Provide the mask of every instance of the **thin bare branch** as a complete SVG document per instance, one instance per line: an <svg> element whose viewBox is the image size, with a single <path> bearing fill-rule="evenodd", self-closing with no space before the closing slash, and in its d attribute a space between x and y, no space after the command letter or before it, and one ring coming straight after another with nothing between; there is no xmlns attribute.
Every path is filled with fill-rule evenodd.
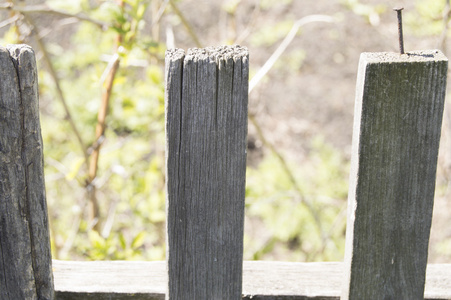
<svg viewBox="0 0 451 300"><path fill-rule="evenodd" d="M202 44L194 31L192 27L186 19L182 13L178 8L176 4L175 4L173 0L169 0L169 2L174 12L180 19L183 24L187 30L189 35L190 35L193 40L198 48L202 48Z"/></svg>
<svg viewBox="0 0 451 300"><path fill-rule="evenodd" d="M62 248L58 251L55 251L60 258L65 259L72 248L74 242L79 232L80 226L82 219L82 209L79 209L74 215L72 225L70 229L68 230L67 237Z"/></svg>
<svg viewBox="0 0 451 300"><path fill-rule="evenodd" d="M21 16L17 14L8 19L2 22L0 22L0 28L6 27L7 26L19 20Z"/></svg>
<svg viewBox="0 0 451 300"><path fill-rule="evenodd" d="M18 6L9 3L5 4L0 4L0 9L5 9L15 11L21 13L25 13L29 14L34 13L41 13L52 14L64 17L71 17L76 18L80 20L89 22L99 26L102 30L106 30L107 28L111 27L111 25L91 18L81 13L73 14L64 11L53 9L45 5L40 5Z"/></svg>
<svg viewBox="0 0 451 300"><path fill-rule="evenodd" d="M302 18L296 21L293 25L290 31L279 46L270 57L263 66L251 80L249 84L249 92L251 92L260 81L268 72L283 53L292 41L301 27L307 24L315 22L326 22L330 23L335 21L332 17L325 15L311 15Z"/></svg>
<svg viewBox="0 0 451 300"><path fill-rule="evenodd" d="M442 50L446 55L446 50L446 40L448 35L449 27L449 23L451 16L451 9L450 0L447 0L444 8L443 15L443 27L442 32L440 36L438 44L438 48Z"/></svg>
<svg viewBox="0 0 451 300"><path fill-rule="evenodd" d="M255 5L255 7L250 17L247 25L245 29L241 31L241 32L238 36L234 42L234 44L240 44L250 35L252 31L252 27L253 27L257 20L260 15L261 7L260 5Z"/></svg>
<svg viewBox="0 0 451 300"><path fill-rule="evenodd" d="M322 225L317 209L306 199L302 195L302 191L294 175L288 166L284 158L276 148L275 146L268 141L264 135L261 127L253 115L249 115L249 119L250 121L256 129L258 137L260 138L262 142L278 159L282 168L287 175L294 188L299 194L302 202L310 213L313 218L321 238L322 244L322 248L324 248L327 240L327 235ZM309 23L316 22L326 22L330 23L335 21L332 17L324 15L310 15L297 20L293 25L290 31L276 50L252 79L249 84L249 94L260 81L269 71L280 57L292 41L301 27Z"/></svg>
<svg viewBox="0 0 451 300"><path fill-rule="evenodd" d="M322 226L320 218L319 213L315 208L312 203L307 200L303 195L302 189L300 187L293 173L288 166L288 165L284 158L276 148L275 146L268 141L264 135L261 127L253 115L249 115L249 119L255 128L258 136L262 142L277 158L283 170L296 191L299 195L301 203L305 206L310 213L314 220L316 226L320 235L322 242L322 248L325 244L327 239L326 233Z"/></svg>
<svg viewBox="0 0 451 300"><path fill-rule="evenodd" d="M107 67L107 72L104 81L101 98L101 101L98 114L98 119L96 127L96 139L99 143L92 151L88 169L89 181L87 188L88 196L90 200L90 218L93 225L93 229L100 233L100 214L98 200L96 194L96 185L94 182L97 176L99 156L100 156L100 150L102 143L98 141L103 141L106 125L106 117L108 113L109 103L112 93L114 79L119 68L120 60L119 54L121 51L122 35L118 34L116 38L116 52L111 61ZM118 5L123 9L124 5L123 0L117 0Z"/></svg>
<svg viewBox="0 0 451 300"><path fill-rule="evenodd" d="M12 3L4 3L0 4L0 9L12 9L13 5Z"/></svg>
<svg viewBox="0 0 451 300"><path fill-rule="evenodd" d="M111 97L114 79L118 69L120 60L119 60L118 56L113 56L114 60L105 81L104 86L102 93L101 106L100 104L98 115L98 122L96 128L96 141L100 141L104 135L106 125L105 123L109 105L109 101ZM101 144L100 142L97 147L94 147L91 156L90 166L89 171L89 177L92 182L97 174L98 160Z"/></svg>
<svg viewBox="0 0 451 300"><path fill-rule="evenodd" d="M47 65L50 75L54 81L58 97L63 106L66 115L65 119L69 122L71 128L75 135L79 145L81 151L84 157L86 166L89 167L88 162L89 158L87 154L86 149L87 149L79 131L72 116L63 92L60 85L60 81L57 75L54 67L52 63L44 41L42 39L31 17L30 17L25 14L24 15L25 20L30 24L32 28L32 32L42 53L44 61Z"/></svg>
<svg viewBox="0 0 451 300"><path fill-rule="evenodd" d="M151 26L152 28L155 24L159 23L160 20L163 15L166 8L169 3L169 0L164 0L164 1L161 5L158 11L156 18L152 21Z"/></svg>
<svg viewBox="0 0 451 300"><path fill-rule="evenodd" d="M118 50L110 59L108 62L107 66L101 76L99 80L99 84L103 87L107 78L107 77L111 72L111 71L115 66L119 60L120 59L119 52Z"/></svg>

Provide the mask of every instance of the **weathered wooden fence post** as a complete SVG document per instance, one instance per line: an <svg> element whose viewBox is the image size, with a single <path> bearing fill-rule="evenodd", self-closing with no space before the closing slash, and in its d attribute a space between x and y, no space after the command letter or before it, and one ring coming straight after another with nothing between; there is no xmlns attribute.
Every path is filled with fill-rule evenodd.
<svg viewBox="0 0 451 300"><path fill-rule="evenodd" d="M35 58L33 50L29 46L23 45L0 47L0 258L0 299L54 299L49 235L43 171L43 148L39 120L38 97L38 82Z"/></svg>
<svg viewBox="0 0 451 300"><path fill-rule="evenodd" d="M345 281L342 299L423 299L428 245L430 230L435 186L436 168L446 85L448 61L442 53L434 50L413 52L403 55L392 53L362 53L360 60L356 99L350 185L348 205L348 218L345 263Z"/></svg>
<svg viewBox="0 0 451 300"><path fill-rule="evenodd" d="M169 281L167 299L240 299L242 287L242 264L244 213L248 90L248 50L239 46L198 49L189 49L186 55L183 50L169 50L166 55L166 119L167 157L167 254Z"/></svg>

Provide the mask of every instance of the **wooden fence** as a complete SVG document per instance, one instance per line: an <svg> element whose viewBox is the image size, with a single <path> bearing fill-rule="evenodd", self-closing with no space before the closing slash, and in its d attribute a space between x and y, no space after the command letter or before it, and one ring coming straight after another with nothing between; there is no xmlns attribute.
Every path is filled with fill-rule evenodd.
<svg viewBox="0 0 451 300"><path fill-rule="evenodd" d="M115 261L77 262L51 260L43 175L43 162L38 109L37 76L34 54L30 47L21 45L0 49L0 299L292 299L451 299L451 264L427 265L427 251L432 215L437 159L446 86L447 60L440 51L419 51L403 55L386 53L365 53L361 54L357 84L345 259L344 263L301 263L242 261L244 217L249 59L247 49L240 46L168 51L166 59L167 253L167 262L137 262Z"/></svg>

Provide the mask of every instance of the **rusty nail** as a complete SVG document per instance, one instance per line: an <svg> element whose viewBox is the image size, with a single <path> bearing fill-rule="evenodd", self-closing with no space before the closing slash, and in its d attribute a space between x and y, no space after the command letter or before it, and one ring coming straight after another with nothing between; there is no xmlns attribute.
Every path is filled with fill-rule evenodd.
<svg viewBox="0 0 451 300"><path fill-rule="evenodd" d="M393 10L397 12L398 23L398 27L399 43L400 53L403 54L405 53L404 50L403 34L402 27L402 13L403 7L399 8L394 8Z"/></svg>

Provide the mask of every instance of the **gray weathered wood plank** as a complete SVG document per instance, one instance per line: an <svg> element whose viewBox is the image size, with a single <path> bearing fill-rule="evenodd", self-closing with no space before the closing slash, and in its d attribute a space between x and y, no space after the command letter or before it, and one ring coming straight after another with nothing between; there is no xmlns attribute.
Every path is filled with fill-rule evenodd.
<svg viewBox="0 0 451 300"><path fill-rule="evenodd" d="M43 152L39 119L38 98L38 85L37 72L34 51L27 45L13 45L6 48L0 47L0 257L0 299L54 299L49 236L43 170Z"/></svg>
<svg viewBox="0 0 451 300"><path fill-rule="evenodd" d="M239 46L230 47L211 47L203 49L191 49L185 54L180 50L171 50L166 53L166 125L167 147L167 229L168 241L167 254L169 278L168 297L172 299L238 299L241 294L242 260L247 127L248 53L246 49Z"/></svg>
<svg viewBox="0 0 451 300"><path fill-rule="evenodd" d="M61 300L95 299L134 300L141 299L164 300L167 284L166 262L105 261L83 262L54 260L54 271L56 299ZM259 261L244 261L243 272L243 299L277 300L339 299L340 295L344 270L344 263L336 262L313 263L273 262ZM451 299L451 264L429 264L427 270L425 299Z"/></svg>
<svg viewBox="0 0 451 300"><path fill-rule="evenodd" d="M423 299L428 244L431 223L438 151L445 94L448 61L442 53L436 50L414 52L404 55L392 53L363 53L360 59L356 98L350 183L348 203L348 222L346 242L345 277L342 299Z"/></svg>

